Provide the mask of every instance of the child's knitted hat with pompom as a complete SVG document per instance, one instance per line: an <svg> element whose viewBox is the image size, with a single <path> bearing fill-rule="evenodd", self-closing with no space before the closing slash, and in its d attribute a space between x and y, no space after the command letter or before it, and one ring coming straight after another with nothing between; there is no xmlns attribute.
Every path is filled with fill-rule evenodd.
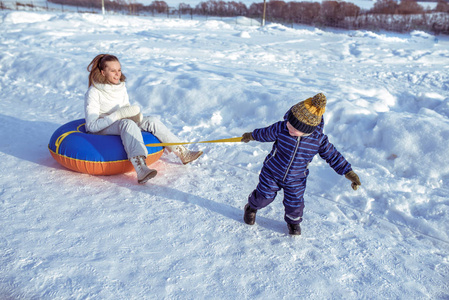
<svg viewBox="0 0 449 300"><path fill-rule="evenodd" d="M326 98L324 94L320 93L310 98L309 98L293 106L288 113L287 119L292 126L298 130L302 132L307 134L312 133L315 129L320 123L323 115L325 111L326 102Z"/></svg>

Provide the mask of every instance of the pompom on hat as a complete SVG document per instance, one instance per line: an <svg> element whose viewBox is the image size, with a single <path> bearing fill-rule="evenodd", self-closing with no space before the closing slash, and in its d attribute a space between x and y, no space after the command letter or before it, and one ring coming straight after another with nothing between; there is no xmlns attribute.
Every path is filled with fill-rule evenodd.
<svg viewBox="0 0 449 300"><path fill-rule="evenodd" d="M292 107L288 113L287 119L290 124L297 130L307 134L312 133L315 129L320 123L325 110L327 100L325 94L319 93L312 97L298 103Z"/></svg>

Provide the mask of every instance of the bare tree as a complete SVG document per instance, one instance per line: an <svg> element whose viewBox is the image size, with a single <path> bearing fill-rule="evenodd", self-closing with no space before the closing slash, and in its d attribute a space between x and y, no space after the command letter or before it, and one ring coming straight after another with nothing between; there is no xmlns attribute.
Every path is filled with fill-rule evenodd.
<svg viewBox="0 0 449 300"><path fill-rule="evenodd" d="M400 4L398 5L397 12L400 14L419 14L424 12L424 8L418 4L415 0L401 0Z"/></svg>
<svg viewBox="0 0 449 300"><path fill-rule="evenodd" d="M372 9L368 11L370 12L368 13L379 14L395 14L397 11L398 5L396 1L394 0L378 0L374 5Z"/></svg>

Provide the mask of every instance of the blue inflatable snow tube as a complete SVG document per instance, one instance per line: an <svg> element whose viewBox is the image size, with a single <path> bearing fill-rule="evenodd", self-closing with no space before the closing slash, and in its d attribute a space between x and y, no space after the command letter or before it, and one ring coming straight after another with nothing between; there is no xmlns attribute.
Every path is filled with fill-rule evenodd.
<svg viewBox="0 0 449 300"><path fill-rule="evenodd" d="M65 167L74 171L96 175L110 175L128 172L133 170L133 166L128 159L119 135L98 135L86 133L85 128L85 119L79 119L65 124L58 128L53 134L50 140L48 147L51 154L56 161ZM158 160L162 154L165 148L161 147L147 147L148 151L148 155L146 160L148 165ZM142 132L143 139L145 144L161 143L153 134L146 132Z"/></svg>

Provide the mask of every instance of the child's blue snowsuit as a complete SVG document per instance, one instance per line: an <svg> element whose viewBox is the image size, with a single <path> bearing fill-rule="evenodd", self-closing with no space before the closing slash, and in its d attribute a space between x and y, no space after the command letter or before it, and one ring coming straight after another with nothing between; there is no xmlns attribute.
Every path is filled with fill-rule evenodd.
<svg viewBox="0 0 449 300"><path fill-rule="evenodd" d="M338 174L343 175L352 170L350 164L328 140L328 138L323 132L324 122L323 118L315 130L311 135L299 138L290 136L287 126L287 121L285 117L284 120L273 124L265 128L255 129L252 133L253 138L257 141L262 142L274 142L272 150L265 160L259 178L259 183L256 189L250 195L248 201L251 207L255 209L260 209L265 207L271 203L275 198L277 193L280 189L284 189L284 201L285 213L284 218L287 223L296 224L300 223L302 220L304 205L304 200L303 196L306 188L306 180L309 173L308 166L317 152Z"/></svg>

